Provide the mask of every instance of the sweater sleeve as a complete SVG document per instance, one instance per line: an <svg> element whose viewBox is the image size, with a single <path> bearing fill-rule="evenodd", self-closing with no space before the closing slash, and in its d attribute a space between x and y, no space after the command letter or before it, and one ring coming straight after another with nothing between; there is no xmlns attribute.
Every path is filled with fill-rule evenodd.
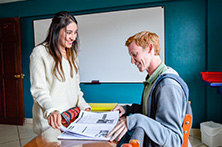
<svg viewBox="0 0 222 147"><path fill-rule="evenodd" d="M182 128L182 124L184 116L182 111L184 110L183 99L183 93L182 89L178 86L176 85L168 84L161 87L161 89L156 92L155 96L158 97L157 108L155 120L141 114L135 114L127 117L127 126L129 130L135 129L135 128L139 127L143 128L146 134L152 141L161 146L181 146L182 144L183 137Z"/></svg>
<svg viewBox="0 0 222 147"><path fill-rule="evenodd" d="M134 114L135 113L142 113L142 106L139 104L137 104L133 103L135 104L130 105L132 106L126 105L122 107L125 109L125 114L123 115L129 115L130 113Z"/></svg>
<svg viewBox="0 0 222 147"><path fill-rule="evenodd" d="M83 97L83 92L81 90L80 86L80 82L79 71L76 75L77 86L78 96L78 101L77 105L81 110L85 110L86 108L90 108L91 110L91 108L88 103L86 103L85 99ZM76 61L78 65L78 57L76 60Z"/></svg>
<svg viewBox="0 0 222 147"><path fill-rule="evenodd" d="M44 51L44 48L40 48L39 45L36 49L34 49L30 57L30 75L31 89L31 93L35 102L37 102L44 111L44 118L48 118L46 117L53 111L58 109L54 107L53 102L50 96L49 87L46 81L47 80L46 73L46 65L44 59L45 59L41 54L43 53L40 53L40 49L42 50L43 49Z"/></svg>

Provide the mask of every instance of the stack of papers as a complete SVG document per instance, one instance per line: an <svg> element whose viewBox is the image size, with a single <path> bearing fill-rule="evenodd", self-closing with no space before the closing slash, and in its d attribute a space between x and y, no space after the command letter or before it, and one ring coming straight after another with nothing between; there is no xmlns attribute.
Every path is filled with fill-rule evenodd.
<svg viewBox="0 0 222 147"><path fill-rule="evenodd" d="M100 112L93 112L81 111L78 118L66 128L63 126L61 126L61 130L64 132L58 136L58 139L68 139L87 140L110 140L110 138L106 138L106 137L111 130L115 127L119 119L119 113L118 111Z"/></svg>

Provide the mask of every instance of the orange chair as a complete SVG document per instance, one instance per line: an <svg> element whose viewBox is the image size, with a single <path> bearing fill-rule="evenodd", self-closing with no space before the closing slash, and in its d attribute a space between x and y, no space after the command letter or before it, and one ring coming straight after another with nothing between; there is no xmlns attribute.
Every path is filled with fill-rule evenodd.
<svg viewBox="0 0 222 147"><path fill-rule="evenodd" d="M188 144L189 140L189 136L192 124L192 114L186 114L184 120L182 128L183 128L183 143L181 147L188 147L189 143ZM190 100L189 103L191 103Z"/></svg>

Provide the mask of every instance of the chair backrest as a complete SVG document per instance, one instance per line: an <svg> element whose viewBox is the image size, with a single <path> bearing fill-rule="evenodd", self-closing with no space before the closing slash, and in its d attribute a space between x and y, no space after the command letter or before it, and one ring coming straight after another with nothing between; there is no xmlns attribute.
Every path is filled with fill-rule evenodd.
<svg viewBox="0 0 222 147"><path fill-rule="evenodd" d="M183 143L181 147L188 147L189 145L189 136L192 124L192 114L190 114L186 113L185 116L183 123L183 127L182 125L183 131ZM189 105L191 103L189 100Z"/></svg>

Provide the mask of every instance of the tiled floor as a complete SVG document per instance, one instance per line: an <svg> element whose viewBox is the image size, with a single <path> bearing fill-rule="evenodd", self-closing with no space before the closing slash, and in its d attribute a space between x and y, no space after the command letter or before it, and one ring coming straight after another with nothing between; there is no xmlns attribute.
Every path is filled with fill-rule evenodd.
<svg viewBox="0 0 222 147"><path fill-rule="evenodd" d="M20 147L24 145L35 137L36 137L32 130L32 125L31 120L26 120L24 125L23 126L9 125L0 124L0 147Z"/></svg>
<svg viewBox="0 0 222 147"><path fill-rule="evenodd" d="M26 120L25 124L22 126L10 125L6 125L0 124L0 147L20 147L24 145L35 137L36 137L32 130L32 125L31 120ZM207 147L207 146L201 143L201 134L199 129L192 129L191 133L190 134L190 141L193 147Z"/></svg>
<svg viewBox="0 0 222 147"><path fill-rule="evenodd" d="M193 147L208 147L208 146L202 143L201 140L201 134L200 129L192 129L190 133L189 139Z"/></svg>

